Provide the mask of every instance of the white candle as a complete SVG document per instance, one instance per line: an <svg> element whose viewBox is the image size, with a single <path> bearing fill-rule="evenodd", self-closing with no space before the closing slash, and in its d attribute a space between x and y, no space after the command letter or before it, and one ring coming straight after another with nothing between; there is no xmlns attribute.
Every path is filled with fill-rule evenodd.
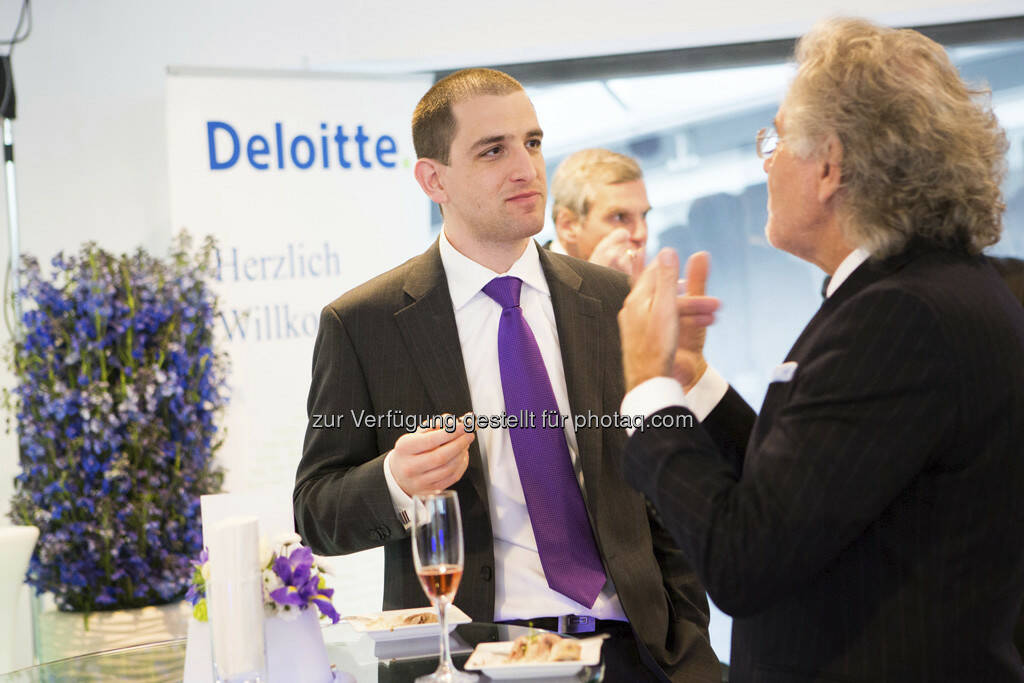
<svg viewBox="0 0 1024 683"><path fill-rule="evenodd" d="M257 681L265 678L264 613L261 574L259 563L259 525L256 517L231 517L214 526L206 544L209 552L209 578L207 582L207 602L213 652L214 672L219 681Z"/></svg>

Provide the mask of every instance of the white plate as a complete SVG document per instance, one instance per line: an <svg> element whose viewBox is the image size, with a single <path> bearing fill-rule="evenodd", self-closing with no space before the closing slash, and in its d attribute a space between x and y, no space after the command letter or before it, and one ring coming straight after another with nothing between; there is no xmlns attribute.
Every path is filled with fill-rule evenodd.
<svg viewBox="0 0 1024 683"><path fill-rule="evenodd" d="M439 635L440 629L438 622L412 625L400 625L401 620L408 615L424 612L433 612L432 607L388 611L372 614L343 617L356 632L365 634L377 642L383 642L416 638L422 638ZM448 630L449 634L458 624L469 623L472 619L456 606L450 605L447 611Z"/></svg>
<svg viewBox="0 0 1024 683"><path fill-rule="evenodd" d="M479 643L463 667L468 670L480 670L492 679L512 679L572 676L585 666L593 666L599 664L601 645L604 639L597 637L580 640L581 656L579 660L573 661L541 662L509 662L508 659L513 643L510 641Z"/></svg>

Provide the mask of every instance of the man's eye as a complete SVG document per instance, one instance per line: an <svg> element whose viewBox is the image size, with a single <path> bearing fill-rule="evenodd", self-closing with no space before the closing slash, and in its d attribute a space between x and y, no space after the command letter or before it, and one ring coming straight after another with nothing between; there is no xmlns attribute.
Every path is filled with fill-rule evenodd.
<svg viewBox="0 0 1024 683"><path fill-rule="evenodd" d="M541 147L541 139L532 139L527 142L527 146L531 148L538 149Z"/></svg>
<svg viewBox="0 0 1024 683"><path fill-rule="evenodd" d="M496 146L488 149L482 153L482 156L495 156L501 152L501 147Z"/></svg>

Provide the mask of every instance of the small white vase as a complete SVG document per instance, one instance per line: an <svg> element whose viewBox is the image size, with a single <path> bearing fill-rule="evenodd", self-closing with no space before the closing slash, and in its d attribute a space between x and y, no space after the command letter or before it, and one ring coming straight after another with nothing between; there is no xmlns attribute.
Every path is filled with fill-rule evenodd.
<svg viewBox="0 0 1024 683"><path fill-rule="evenodd" d="M314 605L300 612L298 617L289 621L277 616L267 618L265 624L268 679L270 683L290 681L297 683L331 683L333 679L318 617L319 613Z"/></svg>
<svg viewBox="0 0 1024 683"><path fill-rule="evenodd" d="M271 683L330 683L334 680L322 634L317 609L312 607L299 613L298 618L288 621L276 616L266 618L265 625L267 668L267 680ZM184 675L184 683L212 683L213 679L209 625L193 620L189 623Z"/></svg>

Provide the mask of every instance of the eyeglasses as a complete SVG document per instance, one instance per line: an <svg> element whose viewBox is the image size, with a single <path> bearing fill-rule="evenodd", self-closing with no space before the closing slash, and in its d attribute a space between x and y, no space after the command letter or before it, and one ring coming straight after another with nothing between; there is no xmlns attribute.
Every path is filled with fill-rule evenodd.
<svg viewBox="0 0 1024 683"><path fill-rule="evenodd" d="M767 159L771 157L779 144L780 137L774 126L759 129L756 138L756 152L759 158L763 159Z"/></svg>

